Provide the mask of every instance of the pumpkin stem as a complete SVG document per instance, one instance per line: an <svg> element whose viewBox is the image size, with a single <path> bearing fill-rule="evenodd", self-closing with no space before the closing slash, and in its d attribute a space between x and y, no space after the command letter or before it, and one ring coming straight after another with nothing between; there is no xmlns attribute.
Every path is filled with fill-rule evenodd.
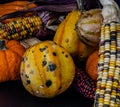
<svg viewBox="0 0 120 107"><path fill-rule="evenodd" d="M0 42L0 50L6 50L5 41L6 40L1 39Z"/></svg>

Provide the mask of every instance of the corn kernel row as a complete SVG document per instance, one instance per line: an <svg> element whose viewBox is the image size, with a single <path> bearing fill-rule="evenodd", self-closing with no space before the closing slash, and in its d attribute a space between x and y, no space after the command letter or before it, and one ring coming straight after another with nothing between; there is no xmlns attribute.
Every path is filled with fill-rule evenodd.
<svg viewBox="0 0 120 107"><path fill-rule="evenodd" d="M101 28L101 33L99 51L98 69L98 73L97 86L96 90L95 97L94 107L120 107L120 23L114 22L110 22L112 23L104 24Z"/></svg>
<svg viewBox="0 0 120 107"><path fill-rule="evenodd" d="M10 40L11 39L20 40L25 38L29 36L31 36L37 33L39 30L41 26L41 21L39 17L37 16L30 16L28 17L23 17L17 18L13 21L5 24L1 24L0 27L0 39L6 39Z"/></svg>

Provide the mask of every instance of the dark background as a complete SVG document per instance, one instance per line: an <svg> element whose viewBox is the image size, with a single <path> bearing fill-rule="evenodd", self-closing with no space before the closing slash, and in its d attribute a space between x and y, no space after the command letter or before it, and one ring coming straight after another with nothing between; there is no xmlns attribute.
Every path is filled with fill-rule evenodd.
<svg viewBox="0 0 120 107"><path fill-rule="evenodd" d="M12 81L1 83L0 84L0 107L92 107L93 103L93 101L89 99L82 97L81 95L71 88L70 88L63 93L53 98L48 99L46 98L40 98L32 95L26 90L25 89L22 84L21 80L16 80L18 81Z"/></svg>

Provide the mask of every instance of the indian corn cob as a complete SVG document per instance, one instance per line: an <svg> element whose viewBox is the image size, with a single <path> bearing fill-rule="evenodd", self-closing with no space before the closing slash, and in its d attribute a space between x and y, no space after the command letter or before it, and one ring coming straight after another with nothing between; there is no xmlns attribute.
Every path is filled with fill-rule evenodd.
<svg viewBox="0 0 120 107"><path fill-rule="evenodd" d="M41 21L39 17L37 16L29 16L27 17L21 17L17 18L13 21L5 24L0 24L0 39L6 39L10 40L11 39L20 40L33 35L38 32L41 26Z"/></svg>
<svg viewBox="0 0 120 107"><path fill-rule="evenodd" d="M101 28L101 35L100 46L99 53L98 70L98 77L96 93L95 100L95 107L120 107L120 23L115 22L111 22L108 24L104 24Z"/></svg>
<svg viewBox="0 0 120 107"><path fill-rule="evenodd" d="M117 5L114 0L100 0L100 1L103 6L102 13L104 20L103 19L103 24L101 28L101 33L99 47L99 52L98 69L98 74L97 85L96 89L94 106L97 107L120 107L120 19L119 15L120 11L119 7Z"/></svg>

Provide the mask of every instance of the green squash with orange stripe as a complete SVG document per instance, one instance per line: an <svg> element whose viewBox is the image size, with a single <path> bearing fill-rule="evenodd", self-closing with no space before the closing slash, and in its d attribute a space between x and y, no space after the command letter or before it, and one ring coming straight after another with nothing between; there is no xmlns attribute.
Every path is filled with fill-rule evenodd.
<svg viewBox="0 0 120 107"><path fill-rule="evenodd" d="M20 69L21 77L22 82L25 89L33 95L40 97L49 98L54 97L59 94L60 94L69 88L74 78L75 74L75 65L73 60L69 53L63 48L59 46L52 41L43 41L37 44L36 44L28 49L27 50L23 56L23 58Z"/></svg>

